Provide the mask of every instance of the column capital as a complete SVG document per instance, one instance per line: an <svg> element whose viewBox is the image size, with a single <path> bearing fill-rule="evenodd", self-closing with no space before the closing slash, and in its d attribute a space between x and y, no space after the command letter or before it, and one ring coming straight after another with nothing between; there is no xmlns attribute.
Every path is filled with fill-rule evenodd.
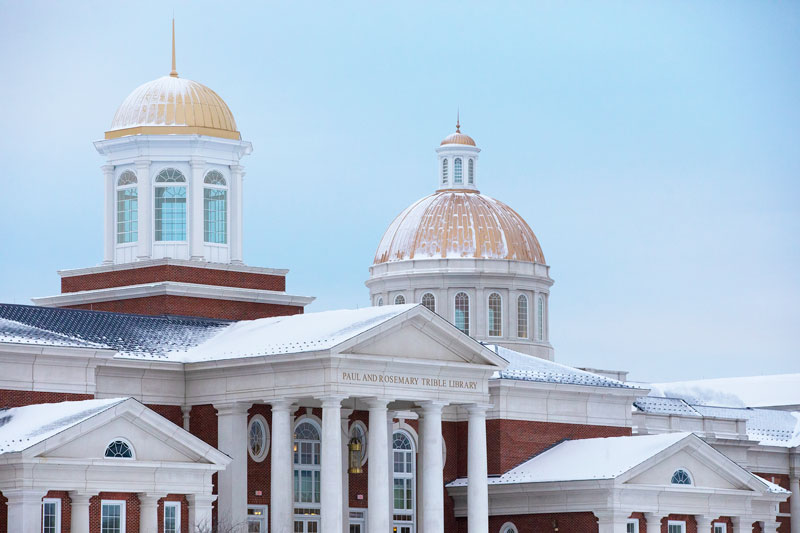
<svg viewBox="0 0 800 533"><path fill-rule="evenodd" d="M91 493L75 491L69 491L68 493L72 503L78 505L83 504L88 505L91 498L97 494L91 494Z"/></svg>
<svg viewBox="0 0 800 533"><path fill-rule="evenodd" d="M712 522L718 517L710 515L694 515L695 520L697 524L698 531L706 531L710 530Z"/></svg>
<svg viewBox="0 0 800 533"><path fill-rule="evenodd" d="M367 398L362 399L367 405L370 409L387 409L388 405L392 400L388 398L376 397L371 397Z"/></svg>
<svg viewBox="0 0 800 533"><path fill-rule="evenodd" d="M189 505L206 505L210 506L213 502L217 500L217 495L201 493L196 493L192 494L187 494L186 497Z"/></svg>
<svg viewBox="0 0 800 533"><path fill-rule="evenodd" d="M327 395L319 396L315 397L315 399L319 400L323 408L331 407L335 407L340 408L343 400L349 397L348 395L338 394L331 394Z"/></svg>
<svg viewBox="0 0 800 533"><path fill-rule="evenodd" d="M230 165L229 167L232 173L237 173L241 176L244 176L245 172L244 171L245 167L241 165Z"/></svg>
<svg viewBox="0 0 800 533"><path fill-rule="evenodd" d="M481 414L485 415L488 410L492 409L495 405L488 403L477 403L473 404L468 404L465 406L467 411L470 415L481 415Z"/></svg>
<svg viewBox="0 0 800 533"><path fill-rule="evenodd" d="M10 489L3 491L3 495L8 499L8 503L22 502L39 501L47 494L47 490L37 489Z"/></svg>
<svg viewBox="0 0 800 533"><path fill-rule="evenodd" d="M108 176L112 174L115 168L115 166L110 164L105 164L107 165L103 165L100 167L103 172L106 176Z"/></svg>
<svg viewBox="0 0 800 533"><path fill-rule="evenodd" d="M296 403L298 399L288 398L281 398L277 399L271 399L265 400L265 403L269 404L273 410L287 410L293 413L299 407Z"/></svg>
<svg viewBox="0 0 800 533"><path fill-rule="evenodd" d="M647 512L643 513L648 526L653 525L660 525L663 519L667 517L669 513L658 513Z"/></svg>
<svg viewBox="0 0 800 533"><path fill-rule="evenodd" d="M137 497L142 505L149 503L152 505L157 505L158 500L167 496L167 493L137 493Z"/></svg>
<svg viewBox="0 0 800 533"><path fill-rule="evenodd" d="M147 168L151 165L151 161L148 159L138 159L133 162L135 163L134 164L135 168L140 169Z"/></svg>
<svg viewBox="0 0 800 533"><path fill-rule="evenodd" d="M248 411L253 404L248 402L230 402L228 403L216 403L212 405L216 411L218 416L223 415L247 414Z"/></svg>
<svg viewBox="0 0 800 533"><path fill-rule="evenodd" d="M198 167L203 167L206 165L206 161L203 159L192 157L189 162L190 168L194 169Z"/></svg>
<svg viewBox="0 0 800 533"><path fill-rule="evenodd" d="M419 407L423 413L441 413L442 409L450 403L448 402L433 400L429 400L427 401L422 401L416 402Z"/></svg>

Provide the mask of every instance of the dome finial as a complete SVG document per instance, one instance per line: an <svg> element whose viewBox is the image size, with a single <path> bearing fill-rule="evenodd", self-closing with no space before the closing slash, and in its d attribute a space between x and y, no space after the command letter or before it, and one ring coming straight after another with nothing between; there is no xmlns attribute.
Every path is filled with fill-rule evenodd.
<svg viewBox="0 0 800 533"><path fill-rule="evenodd" d="M175 21L173 15L172 24L172 69L169 76L177 78L178 74L176 70L176 66L175 43Z"/></svg>
<svg viewBox="0 0 800 533"><path fill-rule="evenodd" d="M457 109L457 116L456 133L460 133L460 109Z"/></svg>

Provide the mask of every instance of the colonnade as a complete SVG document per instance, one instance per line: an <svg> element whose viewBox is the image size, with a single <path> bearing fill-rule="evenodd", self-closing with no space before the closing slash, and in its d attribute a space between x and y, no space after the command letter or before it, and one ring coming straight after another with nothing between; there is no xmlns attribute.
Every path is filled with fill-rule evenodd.
<svg viewBox="0 0 800 533"><path fill-rule="evenodd" d="M347 499L344 488L346 470L343 454L342 403L346 396L330 395L316 398L322 405L320 518L322 532L348 532ZM420 493L418 499L417 530L424 533L444 533L444 495L442 411L447 404L442 401L419 402L419 457ZM251 405L240 403L215 406L218 418L218 449L232 457L232 463L218 474L218 516L235 524L247 522L247 411ZM365 399L369 410L369 426L367 440L368 466L368 493L367 510L368 532L390 532L392 524L392 510L391 431L385 430L391 423L388 398ZM298 404L292 399L266 400L272 406L270 488L270 533L294 533L293 463L293 416ZM488 494L486 428L486 405L466 405L469 414L468 483L469 512L468 533L488 533Z"/></svg>
<svg viewBox="0 0 800 533"><path fill-rule="evenodd" d="M632 512L622 511L595 511L595 515L598 519L598 533L623 533L627 531L627 523ZM754 523L759 523L762 533L777 533L780 524L775 519L769 520L756 520L752 517L744 516L731 516L733 530L726 533L751 533ZM713 524L719 516L704 515L693 515L699 533L710 533ZM670 513L644 513L648 533L652 530L651 525L657 525L656 530L661 531L660 527L663 520L668 518ZM679 510L675 510L673 514L685 514Z"/></svg>

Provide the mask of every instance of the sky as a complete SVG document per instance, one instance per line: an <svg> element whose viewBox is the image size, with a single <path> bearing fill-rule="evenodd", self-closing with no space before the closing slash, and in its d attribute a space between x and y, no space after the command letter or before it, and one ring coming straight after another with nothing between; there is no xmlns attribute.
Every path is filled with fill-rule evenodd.
<svg viewBox="0 0 800 533"><path fill-rule="evenodd" d="M93 266L102 260L103 208L102 159L91 144L107 131L117 107L135 87L170 72L170 17L176 17L178 73L212 87L228 104L254 153L245 159L244 256L247 264L289 269L288 291L317 297L308 312L370 305L364 282L381 236L398 212L436 188L436 146L452 131L458 109L463 129L482 148L478 182L482 192L509 204L527 220L541 242L552 275L550 334L557 360L567 364L630 371L631 380L658 381L798 372L800 361L800 2L728 1L572 2L186 2L54 2L0 0L0 82L3 207L0 211L0 302L21 303L60 292L57 270Z"/></svg>

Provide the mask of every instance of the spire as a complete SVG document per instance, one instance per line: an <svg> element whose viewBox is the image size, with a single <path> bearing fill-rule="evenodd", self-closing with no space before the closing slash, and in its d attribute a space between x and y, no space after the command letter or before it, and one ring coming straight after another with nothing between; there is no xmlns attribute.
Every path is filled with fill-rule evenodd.
<svg viewBox="0 0 800 533"><path fill-rule="evenodd" d="M456 133L460 133L460 110L457 110L457 116ZM173 68L174 70L174 67Z"/></svg>
<svg viewBox="0 0 800 533"><path fill-rule="evenodd" d="M178 74L176 70L176 66L175 43L175 22L173 16L172 23L172 69L169 76L177 78Z"/></svg>

